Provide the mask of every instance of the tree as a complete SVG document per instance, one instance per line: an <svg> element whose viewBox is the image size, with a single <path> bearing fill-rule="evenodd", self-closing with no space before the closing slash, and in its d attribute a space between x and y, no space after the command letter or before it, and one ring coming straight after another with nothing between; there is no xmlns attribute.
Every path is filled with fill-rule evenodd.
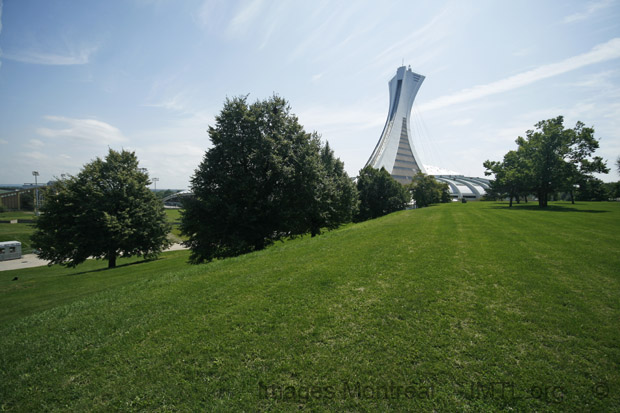
<svg viewBox="0 0 620 413"><path fill-rule="evenodd" d="M609 198L616 200L620 197L620 181L616 181L618 182L612 182L604 183L605 191L609 194Z"/></svg>
<svg viewBox="0 0 620 413"><path fill-rule="evenodd" d="M537 194L539 201L539 206L546 207L549 194L559 190L566 189L572 190L577 183L591 177L594 172L605 173L609 171L601 157L590 157L599 146L598 142L594 137L594 129L586 126L579 120L573 129L564 129L562 115L555 118L539 122L535 125L538 130L534 131L530 130L526 132L527 139L520 137L516 141L520 150L524 151L529 167L533 174L532 190Z"/></svg>
<svg viewBox="0 0 620 413"><path fill-rule="evenodd" d="M164 189L166 190L161 190L153 191L153 192L159 200L162 200L168 196L175 194L175 193L179 192L178 190L168 189Z"/></svg>
<svg viewBox="0 0 620 413"><path fill-rule="evenodd" d="M577 200L582 201L607 201L612 195L609 187L601 180L597 178L593 177L589 177L582 180L577 191L576 196Z"/></svg>
<svg viewBox="0 0 620 413"><path fill-rule="evenodd" d="M530 171L523 157L523 153L518 151L509 151L504 157L503 162L492 161L486 160L483 165L486 169L485 174L486 176L494 174L496 178L490 182L488 193L491 197L500 198L509 197L509 207L512 207L513 199L518 199L522 194L527 200L528 187L531 180L531 176Z"/></svg>
<svg viewBox="0 0 620 413"><path fill-rule="evenodd" d="M311 230L313 236L319 233L322 226L329 229L334 229L343 223L351 222L357 213L359 206L359 201L357 189L353 181L344 170L344 163L334 156L333 150L329 147L329 143L320 149L320 159L322 168L324 172L321 182L320 195L317 209L318 213Z"/></svg>
<svg viewBox="0 0 620 413"><path fill-rule="evenodd" d="M405 187L394 179L383 167L380 170L367 166L360 171L357 183L357 189L359 194L360 204L356 220L358 222L379 217L396 211L405 209L406 205L410 202L411 196Z"/></svg>
<svg viewBox="0 0 620 413"><path fill-rule="evenodd" d="M349 219L355 202L355 196L343 179L347 178L340 161L334 158L329 147L322 148L319 135L306 133L284 99L275 96L267 100L249 104L246 97L227 99L213 127L209 127L208 131L213 147L207 151L192 180L194 197L186 200L182 213L181 232L189 237L186 243L191 249L190 261L196 263L262 249L276 240L310 232L316 236L322 227L334 228Z"/></svg>
<svg viewBox="0 0 620 413"><path fill-rule="evenodd" d="M502 163L486 161L484 165L488 170L484 174L496 173L496 179L492 185L492 191L504 191L509 197L517 196L524 191L537 194L540 207L546 207L549 195L562 190L570 192L572 198L572 190L581 182L591 178L594 172L605 173L609 171L601 157L591 155L599 146L598 142L594 137L594 129L586 126L579 121L573 129L564 129L562 115L556 118L540 121L535 126L537 130L527 130L526 138L518 137L516 141L518 149L507 154Z"/></svg>
<svg viewBox="0 0 620 413"><path fill-rule="evenodd" d="M29 211L33 211L34 209L34 191L25 191L20 193L20 204L21 210Z"/></svg>
<svg viewBox="0 0 620 413"><path fill-rule="evenodd" d="M41 215L35 224L36 228L32 238L34 248L39 249L41 258L71 267L75 267L90 257L108 259L108 268L115 268L117 257L142 256L147 259L155 257L170 244L166 237L170 230L162 204L149 189L150 182L147 174L140 169L135 154L124 150L119 153L111 149L104 160L98 158L84 166L78 175L57 181L52 187L47 189Z"/></svg>
<svg viewBox="0 0 620 413"><path fill-rule="evenodd" d="M425 207L435 203L441 203L450 202L449 186L445 183L439 182L431 175L426 175L420 172L414 176L408 187L409 190L418 207Z"/></svg>
<svg viewBox="0 0 620 413"><path fill-rule="evenodd" d="M620 175L620 155L616 160L616 163L617 171Z"/></svg>

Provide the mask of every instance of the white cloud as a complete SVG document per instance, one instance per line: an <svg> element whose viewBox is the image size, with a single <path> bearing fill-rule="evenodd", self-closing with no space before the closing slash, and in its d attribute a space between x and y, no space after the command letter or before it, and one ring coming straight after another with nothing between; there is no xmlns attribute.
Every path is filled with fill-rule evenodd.
<svg viewBox="0 0 620 413"><path fill-rule="evenodd" d="M456 2L449 2L425 24L412 32L408 35L395 42L376 56L371 64L380 66L384 68L386 76L393 73L393 66L394 62L401 62L401 59L406 58L411 59L415 57L415 66L411 67L415 71L429 62L434 60L444 52L447 44L446 39L453 35L456 25L468 19L468 14L472 11Z"/></svg>
<svg viewBox="0 0 620 413"><path fill-rule="evenodd" d="M575 87L593 88L598 89L603 89L608 90L613 89L614 85L612 78L616 75L616 71L609 70L598 73L592 74L587 78L579 79L578 81L570 83L570 86Z"/></svg>
<svg viewBox="0 0 620 413"><path fill-rule="evenodd" d="M193 20L201 27L209 29L218 29L225 18L226 1L218 0L205 0L201 5L197 13L193 16Z"/></svg>
<svg viewBox="0 0 620 413"><path fill-rule="evenodd" d="M42 136L50 138L73 138L85 142L89 142L103 144L122 142L126 140L118 128L104 122L92 119L78 119L56 116L45 116L45 119L55 122L63 123L68 127L61 129L41 128L37 129L37 133Z"/></svg>
<svg viewBox="0 0 620 413"><path fill-rule="evenodd" d="M30 139L29 142L29 146L33 148L39 148L44 146L45 145L44 142L38 139Z"/></svg>
<svg viewBox="0 0 620 413"><path fill-rule="evenodd" d="M0 144L7 144L10 142L6 141L8 140L0 139Z"/></svg>
<svg viewBox="0 0 620 413"><path fill-rule="evenodd" d="M250 27L252 22L259 16L263 5L263 0L253 0L248 3L243 4L235 16L231 20L228 25L227 32L229 35L236 36L244 34Z"/></svg>
<svg viewBox="0 0 620 413"><path fill-rule="evenodd" d="M598 11L607 8L613 4L613 0L602 0L595 2L589 2L586 7L585 11L580 12L567 16L563 19L564 23L572 23L578 21L585 20Z"/></svg>
<svg viewBox="0 0 620 413"><path fill-rule="evenodd" d="M187 112L188 105L185 96L181 93L177 93L176 95L170 98L166 98L163 100L158 102L145 104L142 106L148 107L163 108L165 109L183 113Z"/></svg>
<svg viewBox="0 0 620 413"><path fill-rule="evenodd" d="M591 51L575 56L569 58L559 62L545 65L507 78L484 85L479 85L472 88L465 89L451 95L440 97L422 105L423 110L428 111L445 107L451 105L470 101L519 88L528 85L537 81L562 74L593 64L615 59L620 57L620 38L614 38L605 43L595 46Z"/></svg>
<svg viewBox="0 0 620 413"><path fill-rule="evenodd" d="M313 82L317 82L318 81L324 76L325 72L321 72L321 73L316 74L311 77L313 78L311 78Z"/></svg>
<svg viewBox="0 0 620 413"><path fill-rule="evenodd" d="M89 63L91 55L97 50L97 47L87 47L76 51L70 51L64 54L48 52L48 51L25 50L17 52L4 53L3 58L24 63L46 65L81 65Z"/></svg>
<svg viewBox="0 0 620 413"><path fill-rule="evenodd" d="M29 151L31 152L26 152L22 153L22 156L30 159L39 161L49 159L48 155L37 151Z"/></svg>

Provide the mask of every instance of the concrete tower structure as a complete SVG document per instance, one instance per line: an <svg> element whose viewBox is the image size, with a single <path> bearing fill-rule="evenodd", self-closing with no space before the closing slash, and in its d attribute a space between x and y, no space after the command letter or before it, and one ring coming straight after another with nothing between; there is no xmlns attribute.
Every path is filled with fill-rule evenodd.
<svg viewBox="0 0 620 413"><path fill-rule="evenodd" d="M426 173L414 147L410 130L410 115L412 106L417 93L425 77L412 71L410 67L403 66L398 68L396 74L389 82L390 102L387 120L380 138L367 164L377 169L383 167L399 182L405 184L411 182L413 176L419 172Z"/></svg>

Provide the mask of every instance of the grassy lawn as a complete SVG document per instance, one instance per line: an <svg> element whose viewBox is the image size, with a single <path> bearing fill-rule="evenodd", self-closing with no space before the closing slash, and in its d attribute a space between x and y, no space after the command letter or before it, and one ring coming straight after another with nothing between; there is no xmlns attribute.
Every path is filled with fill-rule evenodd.
<svg viewBox="0 0 620 413"><path fill-rule="evenodd" d="M13 224L0 223L0 241L18 241L22 243L22 253L24 254L31 253L32 249L30 242L30 236L34 230L33 225L25 223ZM5 212L0 214L0 221L20 219L34 219L34 212Z"/></svg>
<svg viewBox="0 0 620 413"><path fill-rule="evenodd" d="M181 214L180 209L167 209L165 210L167 217L168 221L172 224L172 229L170 238L175 242L179 243L187 239L181 235L180 231L179 226L181 219Z"/></svg>
<svg viewBox="0 0 620 413"><path fill-rule="evenodd" d="M14 211L12 212L0 212L0 220L4 220L25 219L34 219L35 217L33 212L31 211Z"/></svg>
<svg viewBox="0 0 620 413"><path fill-rule="evenodd" d="M611 411L620 406L620 230L620 203L555 203L546 212L524 203L509 210L505 204L469 202L406 211L318 236L279 243L264 251L198 266L186 265L187 251L164 254L160 260L134 263L105 271L103 262L91 262L73 270L46 267L0 273L0 410L140 410L227 411L285 410L332 411L434 410L445 411Z"/></svg>

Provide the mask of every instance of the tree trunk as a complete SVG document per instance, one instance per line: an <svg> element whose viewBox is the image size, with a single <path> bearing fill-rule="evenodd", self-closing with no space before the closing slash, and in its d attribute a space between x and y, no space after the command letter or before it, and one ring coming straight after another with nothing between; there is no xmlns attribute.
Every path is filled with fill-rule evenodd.
<svg viewBox="0 0 620 413"><path fill-rule="evenodd" d="M574 197L573 190L570 191L570 196L571 202L572 204L576 203L574 201Z"/></svg>
<svg viewBox="0 0 620 413"><path fill-rule="evenodd" d="M514 197L516 198L516 203L519 204L520 204L520 198L518 194Z"/></svg>
<svg viewBox="0 0 620 413"><path fill-rule="evenodd" d="M115 268L116 266L116 260L117 256L116 251L110 251L108 258L109 263L108 264L108 268Z"/></svg>
<svg viewBox="0 0 620 413"><path fill-rule="evenodd" d="M512 207L513 201L513 197L512 195L510 196L509 207Z"/></svg>
<svg viewBox="0 0 620 413"><path fill-rule="evenodd" d="M527 205L528 201L528 196L526 195L525 194L524 199L524 200Z"/></svg>

